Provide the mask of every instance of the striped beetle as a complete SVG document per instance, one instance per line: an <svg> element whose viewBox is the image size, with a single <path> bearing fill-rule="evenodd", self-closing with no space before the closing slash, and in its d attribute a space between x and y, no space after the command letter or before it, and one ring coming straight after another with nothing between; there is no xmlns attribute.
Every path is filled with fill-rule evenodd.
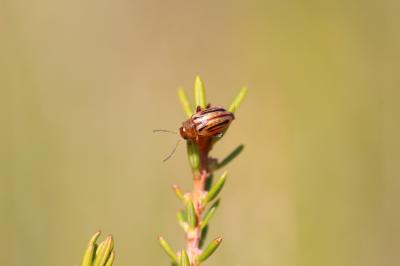
<svg viewBox="0 0 400 266"><path fill-rule="evenodd" d="M189 140L194 141L202 152L210 150L212 145L212 137L221 137L224 131L228 128L230 124L234 119L234 114L226 110L222 107L211 107L208 104L205 109L201 109L201 108L197 106L196 113L192 115L189 119L182 123L182 125L180 128L180 134L184 140ZM167 161L175 152L180 142L179 139L173 150L163 161ZM176 132L168 130L160 129L156 129L152 132L164 132L176 134Z"/></svg>
<svg viewBox="0 0 400 266"><path fill-rule="evenodd" d="M226 110L222 107L212 107L208 106L204 109L199 108L201 107L197 107L196 113L192 115L189 119L182 123L182 125L180 128L180 134L182 138L197 141L201 137L207 138L216 136L218 137L222 135L224 131L228 128L230 124L234 119L234 114Z"/></svg>

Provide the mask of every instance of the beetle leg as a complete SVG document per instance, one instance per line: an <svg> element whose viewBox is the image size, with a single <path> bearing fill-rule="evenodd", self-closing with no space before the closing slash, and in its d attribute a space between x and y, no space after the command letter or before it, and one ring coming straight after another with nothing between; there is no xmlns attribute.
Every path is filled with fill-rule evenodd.
<svg viewBox="0 0 400 266"><path fill-rule="evenodd" d="M196 111L196 112L200 112L201 111L201 107L199 106L197 106Z"/></svg>

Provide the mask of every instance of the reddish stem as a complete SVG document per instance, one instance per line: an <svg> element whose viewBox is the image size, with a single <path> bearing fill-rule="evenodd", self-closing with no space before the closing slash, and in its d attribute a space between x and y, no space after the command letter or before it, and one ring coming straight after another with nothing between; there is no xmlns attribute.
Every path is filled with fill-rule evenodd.
<svg viewBox="0 0 400 266"><path fill-rule="evenodd" d="M202 206L201 199L205 192L205 187L207 179L210 175L208 164L208 156L211 149L211 139L207 138L199 138L196 143L200 154L200 170L194 173L194 186L192 194L192 200L195 208L196 214L196 220L197 222L195 228L191 231L190 229L186 235L187 243L187 252L191 262L190 266L197 266L200 264L193 259L200 254L201 229L200 226L201 217L203 210L204 206Z"/></svg>

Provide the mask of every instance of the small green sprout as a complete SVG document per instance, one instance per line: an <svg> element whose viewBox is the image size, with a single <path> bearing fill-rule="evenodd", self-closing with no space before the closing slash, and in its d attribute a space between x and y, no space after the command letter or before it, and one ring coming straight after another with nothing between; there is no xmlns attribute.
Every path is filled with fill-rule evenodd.
<svg viewBox="0 0 400 266"><path fill-rule="evenodd" d="M89 242L86 250L83 257L81 266L112 266L115 258L114 245L113 237L110 235L102 242L98 246L96 242L100 235L102 231L97 231L92 237Z"/></svg>

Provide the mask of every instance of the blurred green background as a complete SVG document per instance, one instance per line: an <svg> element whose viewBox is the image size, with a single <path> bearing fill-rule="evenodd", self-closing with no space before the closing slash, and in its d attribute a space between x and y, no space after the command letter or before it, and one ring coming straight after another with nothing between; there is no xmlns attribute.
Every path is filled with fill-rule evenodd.
<svg viewBox="0 0 400 266"><path fill-rule="evenodd" d="M0 159L1 227L0 260L1 265L66 266L78 264L89 237L98 229L116 236L116 265L169 265L156 240L160 233L177 249L183 246L183 235L175 220L175 212L180 206L169 187L175 182L190 190L190 172L183 144L169 162L161 162L177 141L177 136L150 133L153 128L177 129L185 118L176 96L177 87L184 86L191 94L195 74L203 78L211 104L228 105L240 87L247 84L250 91L227 135L213 150L213 155L222 157L242 142L247 146L240 157L227 167L230 173L220 209L213 220L209 237L224 236L223 246L205 265L343 266L400 265L400 153L399 60L400 32L399 1L152 1L49 1L2 0L0 4L0 52L1 146Z"/></svg>

